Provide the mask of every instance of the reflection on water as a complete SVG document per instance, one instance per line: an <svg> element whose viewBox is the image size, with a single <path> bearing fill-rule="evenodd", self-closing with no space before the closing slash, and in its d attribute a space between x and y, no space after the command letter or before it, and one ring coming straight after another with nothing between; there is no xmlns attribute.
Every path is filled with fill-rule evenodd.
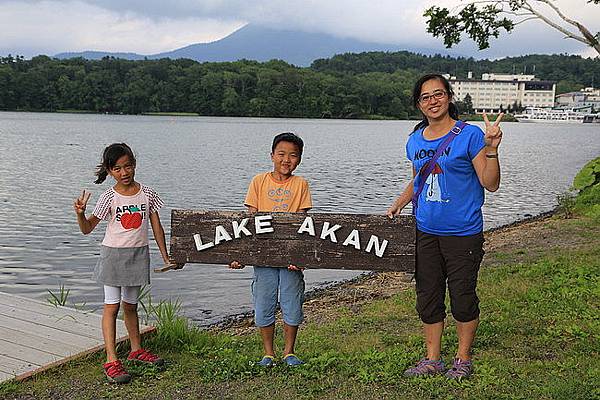
<svg viewBox="0 0 600 400"><path fill-rule="evenodd" d="M48 297L47 289L56 290L61 283L71 290L71 299L92 308L100 308L103 293L90 279L105 227L101 226L89 236L80 235L72 207L73 199L84 189L92 191L91 206L109 183L93 185L93 172L105 145L119 141L129 142L138 157L137 180L157 189L167 205L160 214L168 235L171 208L241 210L247 186L253 175L271 169L269 153L272 136L282 131L296 131L305 141L305 154L297 172L310 182L316 212L383 213L409 179L410 166L405 156L405 143L413 121L359 121L278 119L115 116L23 113L0 113L0 290L40 299ZM529 214L534 215L554 207L557 195L569 187L574 175L587 161L600 153L600 128L592 125L506 124L501 148L502 184L498 193L488 194L484 211L487 228L510 222ZM182 271L153 275L152 293L155 300L179 296L188 316L203 324L217 321L225 315L251 310L250 286L252 270L232 271L221 265L190 264ZM316 270L304 273L309 286L355 276L356 272ZM152 243L153 263L157 265L161 262L156 248Z"/></svg>

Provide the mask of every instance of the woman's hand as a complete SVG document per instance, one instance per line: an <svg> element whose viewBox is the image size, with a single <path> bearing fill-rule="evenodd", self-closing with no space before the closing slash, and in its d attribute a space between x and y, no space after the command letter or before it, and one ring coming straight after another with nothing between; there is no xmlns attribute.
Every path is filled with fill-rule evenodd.
<svg viewBox="0 0 600 400"><path fill-rule="evenodd" d="M84 215L85 213L86 207L91 195L91 193L86 191L87 190L83 190L82 194L75 200L73 204L76 214L80 215Z"/></svg>
<svg viewBox="0 0 600 400"><path fill-rule="evenodd" d="M291 264L286 268L291 271L302 271L306 268L296 266L296 265Z"/></svg>
<svg viewBox="0 0 600 400"><path fill-rule="evenodd" d="M486 113L483 113L483 117L485 124L485 146L492 148L497 149L501 141L502 137L502 132L499 125L501 121L504 114L502 113L499 114L495 122L492 124L489 120Z"/></svg>
<svg viewBox="0 0 600 400"><path fill-rule="evenodd" d="M386 215L391 219L395 216L400 214L403 208L397 203L399 202L394 202L391 207L390 206L386 212Z"/></svg>

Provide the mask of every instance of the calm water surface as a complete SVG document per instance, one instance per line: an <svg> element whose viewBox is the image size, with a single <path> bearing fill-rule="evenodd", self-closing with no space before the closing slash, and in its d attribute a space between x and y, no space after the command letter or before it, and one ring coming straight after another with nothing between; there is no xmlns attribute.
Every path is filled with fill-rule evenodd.
<svg viewBox="0 0 600 400"><path fill-rule="evenodd" d="M160 214L168 235L171 208L241 210L248 183L256 173L271 170L270 147L272 136L282 131L295 131L305 139L305 155L296 173L310 180L315 212L383 213L409 180L411 167L405 156L404 145L414 123L409 121L357 121L323 120L80 115L0 112L0 290L43 300L62 283L71 290L70 299L91 309L100 309L103 291L90 279L105 229L104 223L90 235L84 236L79 232L72 206L73 199L84 189L93 192L88 212L109 184L93 185L93 171L106 144L124 141L131 145L138 157L137 180L155 188L166 203ZM498 193L488 194L484 210L486 229L552 209L556 203L556 196L569 187L576 172L589 160L600 154L600 126L503 123L504 137L501 148L502 184ZM185 314L201 324L216 322L225 316L251 310L250 284L253 270L231 271L221 265L190 264L182 271L152 275L152 299L180 298ZM356 272L316 270L304 273L309 287L355 276ZM161 265L158 250L151 242L153 265Z"/></svg>

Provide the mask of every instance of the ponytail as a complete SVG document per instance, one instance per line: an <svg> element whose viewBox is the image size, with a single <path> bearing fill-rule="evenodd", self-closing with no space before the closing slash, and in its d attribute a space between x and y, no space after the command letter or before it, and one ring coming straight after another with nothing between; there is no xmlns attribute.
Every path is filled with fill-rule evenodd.
<svg viewBox="0 0 600 400"><path fill-rule="evenodd" d="M106 168L103 164L99 164L96 168L95 174L97 178L94 182L95 184L99 184L103 183L106 179L108 175L108 172Z"/></svg>

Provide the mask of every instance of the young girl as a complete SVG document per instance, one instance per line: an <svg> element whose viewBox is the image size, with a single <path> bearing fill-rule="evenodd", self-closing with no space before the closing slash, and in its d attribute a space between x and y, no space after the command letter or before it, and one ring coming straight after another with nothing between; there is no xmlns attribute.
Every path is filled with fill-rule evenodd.
<svg viewBox="0 0 600 400"><path fill-rule="evenodd" d="M150 221L154 236L165 264L169 264L164 232L159 217L158 211L164 203L154 190L135 181L136 160L130 147L124 143L113 143L104 150L101 163L97 167L95 184L101 184L109 174L117 183L101 195L91 216L86 218L85 212L90 193L84 190L81 196L74 201L74 207L81 232L86 235L92 232L101 220L107 220L108 224L94 273L95 280L104 285L104 305L102 321L102 328L108 361L103 366L106 377L111 383L128 383L131 378L118 358L115 350L116 320L121 301L124 309L124 321L130 338L131 350L127 359L131 361L154 364L160 366L164 363L162 359L141 347L137 309L137 301L141 286L150 283L148 237L148 221Z"/></svg>

